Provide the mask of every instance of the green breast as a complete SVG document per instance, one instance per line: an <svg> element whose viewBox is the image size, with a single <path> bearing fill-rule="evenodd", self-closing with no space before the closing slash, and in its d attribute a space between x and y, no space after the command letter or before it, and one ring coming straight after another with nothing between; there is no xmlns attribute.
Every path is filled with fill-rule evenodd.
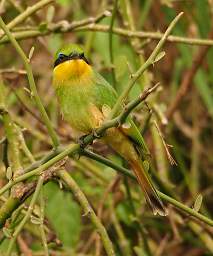
<svg viewBox="0 0 213 256"><path fill-rule="evenodd" d="M67 84L61 85L57 87L56 92L63 117L74 129L84 132L88 132L91 128L92 125L91 120L91 115L88 110L89 105L92 100L90 90L87 85L82 86L81 84L77 83L75 84Z"/></svg>
<svg viewBox="0 0 213 256"><path fill-rule="evenodd" d="M85 133L91 132L94 127L94 116L90 111L91 105L95 105L102 112L102 106L105 104L112 108L116 100L116 94L112 87L99 75L95 73L87 80L78 79L62 82L55 84L56 92L58 99L61 111L64 118L74 129L81 131Z"/></svg>

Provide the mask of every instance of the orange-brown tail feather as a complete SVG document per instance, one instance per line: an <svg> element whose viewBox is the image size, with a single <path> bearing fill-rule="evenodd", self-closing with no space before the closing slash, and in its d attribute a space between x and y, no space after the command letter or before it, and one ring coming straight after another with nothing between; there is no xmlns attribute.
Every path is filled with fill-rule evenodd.
<svg viewBox="0 0 213 256"><path fill-rule="evenodd" d="M154 216L158 214L162 216L166 216L167 215L167 211L159 197L156 190L153 185L144 168L142 162L138 161L131 161L130 164L135 174L139 184L144 193L146 200L148 204L151 208L153 212Z"/></svg>

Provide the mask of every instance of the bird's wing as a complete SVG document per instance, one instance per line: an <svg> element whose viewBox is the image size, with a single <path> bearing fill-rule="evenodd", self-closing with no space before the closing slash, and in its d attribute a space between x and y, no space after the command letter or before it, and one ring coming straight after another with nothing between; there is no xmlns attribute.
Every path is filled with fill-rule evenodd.
<svg viewBox="0 0 213 256"><path fill-rule="evenodd" d="M116 102L117 98L118 97L116 92L114 89L101 75L94 71L94 85L95 83L94 92L95 103L101 111L103 105L107 105L111 108L113 107Z"/></svg>
<svg viewBox="0 0 213 256"><path fill-rule="evenodd" d="M146 155L150 155L149 149L148 148L145 142L143 137L140 132L133 120L129 117L124 125L121 126L121 129L124 134L132 141L137 149L137 150L142 156Z"/></svg>
<svg viewBox="0 0 213 256"><path fill-rule="evenodd" d="M103 112L103 106L104 106L108 107L107 111L110 112L110 110L114 105L115 104L118 97L116 92L112 86L99 74L95 72L96 95L98 95L96 99L96 104L101 111ZM150 153L142 136L136 125L130 117L128 117L124 125L121 126L120 129L134 144L137 150L142 156L146 155L150 155Z"/></svg>

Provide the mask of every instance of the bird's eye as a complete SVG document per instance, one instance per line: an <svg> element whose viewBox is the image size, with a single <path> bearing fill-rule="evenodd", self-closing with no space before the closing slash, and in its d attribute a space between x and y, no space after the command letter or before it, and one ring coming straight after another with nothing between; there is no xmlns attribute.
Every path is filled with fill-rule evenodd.
<svg viewBox="0 0 213 256"><path fill-rule="evenodd" d="M68 58L69 57L64 54L60 53L59 53L56 60L54 64L54 68L55 67L61 63L67 60Z"/></svg>
<svg viewBox="0 0 213 256"><path fill-rule="evenodd" d="M58 59L62 60L67 56L61 53L59 53L58 58Z"/></svg>

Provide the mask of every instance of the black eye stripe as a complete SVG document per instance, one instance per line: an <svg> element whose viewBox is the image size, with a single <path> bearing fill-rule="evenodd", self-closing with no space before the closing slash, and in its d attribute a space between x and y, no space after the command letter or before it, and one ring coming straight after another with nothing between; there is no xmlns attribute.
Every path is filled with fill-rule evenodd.
<svg viewBox="0 0 213 256"><path fill-rule="evenodd" d="M58 59L63 59L67 57L69 57L65 55L60 53L58 56Z"/></svg>
<svg viewBox="0 0 213 256"><path fill-rule="evenodd" d="M84 53L79 53L81 54L74 52L73 52L69 55L68 56L62 53L60 53L59 52L58 57L54 63L54 67L55 67L60 64L68 60L77 59L81 59L85 61L86 63L90 65L90 63L86 58L84 55Z"/></svg>
<svg viewBox="0 0 213 256"><path fill-rule="evenodd" d="M84 55L80 58L82 59L88 64L90 65L90 63L86 58Z"/></svg>
<svg viewBox="0 0 213 256"><path fill-rule="evenodd" d="M69 56L65 55L60 53L58 56L58 57L55 62L54 64L54 68L55 67L60 64L70 59Z"/></svg>

